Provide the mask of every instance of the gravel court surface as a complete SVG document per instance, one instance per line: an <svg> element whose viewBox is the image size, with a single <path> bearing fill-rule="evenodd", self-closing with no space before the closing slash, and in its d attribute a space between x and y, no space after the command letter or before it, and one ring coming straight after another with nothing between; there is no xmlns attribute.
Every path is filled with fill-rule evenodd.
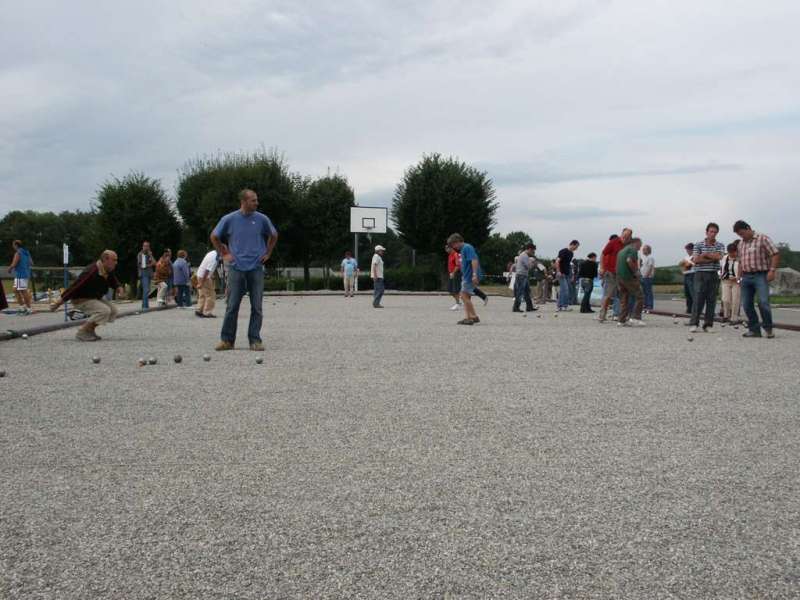
<svg viewBox="0 0 800 600"><path fill-rule="evenodd" d="M280 598L285 597L452 598L796 598L800 592L800 449L797 368L800 334L779 331L775 340L742 340L743 329L721 328L688 341L687 327L653 316L641 330L602 325L576 312L555 314L550 306L524 317L510 313L509 299L494 298L478 311L485 322L472 327L457 326L447 298L387 297L384 311L371 309L368 298L265 298L264 365L249 351L213 352L222 320L197 320L190 311L175 310L124 319L99 331L104 341L85 345L74 341L74 329L0 343L0 437L0 598ZM138 357L158 357L156 366L137 367ZM244 306L238 332L247 332Z"/></svg>

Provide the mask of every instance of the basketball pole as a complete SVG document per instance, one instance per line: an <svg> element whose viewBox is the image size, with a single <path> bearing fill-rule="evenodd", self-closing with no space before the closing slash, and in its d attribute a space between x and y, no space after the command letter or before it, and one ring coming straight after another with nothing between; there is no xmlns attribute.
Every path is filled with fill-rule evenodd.
<svg viewBox="0 0 800 600"><path fill-rule="evenodd" d="M356 263L356 275L354 285L354 291L358 293L358 234L356 231L354 234L354 244L355 248L354 251L354 255Z"/></svg>

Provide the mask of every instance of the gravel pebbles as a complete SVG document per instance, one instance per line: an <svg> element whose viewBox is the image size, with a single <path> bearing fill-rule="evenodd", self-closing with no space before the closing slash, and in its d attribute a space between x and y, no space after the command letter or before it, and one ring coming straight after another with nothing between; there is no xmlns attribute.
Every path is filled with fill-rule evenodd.
<svg viewBox="0 0 800 600"><path fill-rule="evenodd" d="M275 298L265 302L263 366L240 338L236 352L213 352L222 320L196 319L190 311L170 311L129 318L100 329L101 343L78 343L73 329L0 344L0 463L0 598L797 598L800 590L800 447L797 361L800 334L779 331L776 340L745 340L731 328L696 334L688 345L686 328L667 317L650 317L645 328L617 328L573 311L550 319L519 319L507 299L493 298L474 328L457 327L447 298L386 297L384 311L372 310L369 298ZM243 306L238 332L246 334L246 311ZM139 356L161 359L140 369ZM181 366L168 359L180 353Z"/></svg>

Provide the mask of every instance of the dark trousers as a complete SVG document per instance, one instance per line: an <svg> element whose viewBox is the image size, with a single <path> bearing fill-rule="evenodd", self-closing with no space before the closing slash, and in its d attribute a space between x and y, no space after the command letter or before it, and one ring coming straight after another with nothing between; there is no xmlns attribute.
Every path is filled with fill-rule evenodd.
<svg viewBox="0 0 800 600"><path fill-rule="evenodd" d="M686 304L686 310L687 314L691 315L693 309L694 287L694 273L689 273L684 275L684 289Z"/></svg>
<svg viewBox="0 0 800 600"><path fill-rule="evenodd" d="M591 307L591 294L593 290L593 280L588 278L581 278L581 287L583 291L583 297L581 303L581 312L585 313L592 312Z"/></svg>
<svg viewBox="0 0 800 600"><path fill-rule="evenodd" d="M383 278L376 278L373 283L373 306L376 307L380 305L385 290Z"/></svg>
<svg viewBox="0 0 800 600"><path fill-rule="evenodd" d="M231 268L228 277L229 292L221 334L221 339L232 344L235 342L239 308L244 294L248 293L250 297L251 311L248 330L248 337L250 344L261 341L260 332L263 318L262 309L262 301L264 282L264 274L263 267L248 271L241 271Z"/></svg>
<svg viewBox="0 0 800 600"><path fill-rule="evenodd" d="M699 325L700 315L704 308L704 327L709 327L713 326L716 304L720 281L717 271L699 271L694 274L694 300L690 323L695 326Z"/></svg>
<svg viewBox="0 0 800 600"><path fill-rule="evenodd" d="M643 305L644 295L638 278L626 279L618 278L618 288L620 296L620 311L619 322L624 323L630 318L641 320ZM635 303L633 307L633 313L631 316L631 297L635 298Z"/></svg>
<svg viewBox="0 0 800 600"><path fill-rule="evenodd" d="M518 277L515 279L514 290L514 302L512 310L515 311L519 311L522 301L524 301L526 305L526 311L533 311L533 305L531 295L530 282L527 276L523 277Z"/></svg>
<svg viewBox="0 0 800 600"><path fill-rule="evenodd" d="M177 290L176 303L178 306L182 306L187 307L191 306L191 294L189 285L176 285Z"/></svg>
<svg viewBox="0 0 800 600"><path fill-rule="evenodd" d="M771 330L773 326L772 316L769 298L769 284L767 280L767 272L754 272L750 273L743 273L741 283L741 300L743 308L747 316L749 330L755 333L760 333L760 328L759 321L754 304L757 296L758 309L761 315L763 326L766 330Z"/></svg>

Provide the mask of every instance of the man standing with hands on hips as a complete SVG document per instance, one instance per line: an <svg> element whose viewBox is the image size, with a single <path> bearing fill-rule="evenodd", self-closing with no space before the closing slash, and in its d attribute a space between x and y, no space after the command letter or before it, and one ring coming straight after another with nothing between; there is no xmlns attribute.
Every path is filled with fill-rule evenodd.
<svg viewBox="0 0 800 600"><path fill-rule="evenodd" d="M264 348L260 333L263 318L262 309L262 301L264 282L264 265L269 259L277 242L278 233L271 221L265 214L258 212L258 196L253 190L245 188L239 192L240 209L223 216L210 236L211 241L218 253L230 267L228 287L230 291L221 333L221 340L215 349L219 351L233 350L235 342L239 308L244 294L249 292L251 309L248 331L249 349L263 352Z"/></svg>

